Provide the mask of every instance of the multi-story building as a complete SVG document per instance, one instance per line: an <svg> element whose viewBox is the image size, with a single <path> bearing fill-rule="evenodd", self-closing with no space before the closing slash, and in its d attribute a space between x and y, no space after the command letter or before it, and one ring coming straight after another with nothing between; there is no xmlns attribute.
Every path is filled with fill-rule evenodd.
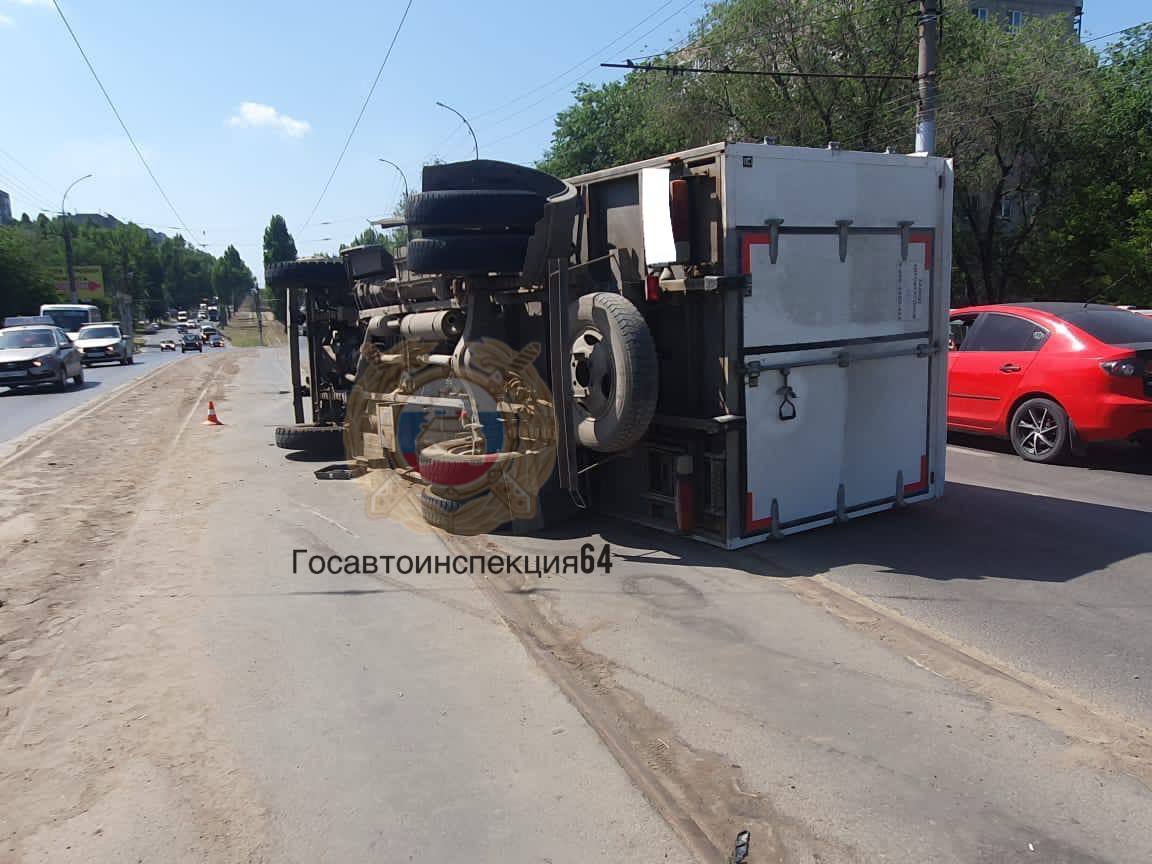
<svg viewBox="0 0 1152 864"><path fill-rule="evenodd" d="M1010 28L1020 27L1027 17L1043 17L1059 15L1067 16L1078 33L1083 7L1081 0L975 0L969 4L973 14L982 20L995 22Z"/></svg>
<svg viewBox="0 0 1152 864"><path fill-rule="evenodd" d="M12 221L12 216L10 196L7 192L0 190L0 225L6 224Z"/></svg>

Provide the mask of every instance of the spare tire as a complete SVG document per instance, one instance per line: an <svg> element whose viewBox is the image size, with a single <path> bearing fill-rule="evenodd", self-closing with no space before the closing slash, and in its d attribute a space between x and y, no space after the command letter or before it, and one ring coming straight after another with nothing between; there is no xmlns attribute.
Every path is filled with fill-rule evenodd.
<svg viewBox="0 0 1152 864"><path fill-rule="evenodd" d="M528 234L453 234L433 237L424 237L411 240L407 248L407 262L409 270L414 273L427 274L435 273L464 275L494 273L516 274L522 270L529 238Z"/></svg>
<svg viewBox="0 0 1152 864"><path fill-rule="evenodd" d="M573 397L573 419L577 440L582 447L599 452L618 452L633 446L645 433L655 413L659 383L657 354L648 326L638 309L622 295L609 292L595 292L583 296L570 305L571 327L571 385Z"/></svg>
<svg viewBox="0 0 1152 864"><path fill-rule="evenodd" d="M278 447L289 450L302 451L319 456L343 457L345 452L343 427L335 425L298 424L286 426L278 426L275 430L275 442Z"/></svg>
<svg viewBox="0 0 1152 864"><path fill-rule="evenodd" d="M434 487L449 488L461 491L483 487L488 470L499 464L508 463L520 458L523 454L517 451L500 451L489 453L474 453L472 438L461 437L429 445L421 450L418 457L421 477Z"/></svg>
<svg viewBox="0 0 1152 864"><path fill-rule="evenodd" d="M471 189L423 192L410 197L405 211L407 224L417 228L509 228L520 229L520 233L528 233L544 213L545 199L534 192L525 190L506 190Z"/></svg>

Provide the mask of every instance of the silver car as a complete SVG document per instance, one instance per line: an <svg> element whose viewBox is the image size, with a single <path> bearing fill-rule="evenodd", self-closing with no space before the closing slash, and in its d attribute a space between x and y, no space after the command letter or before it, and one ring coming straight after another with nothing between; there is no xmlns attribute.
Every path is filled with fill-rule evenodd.
<svg viewBox="0 0 1152 864"><path fill-rule="evenodd" d="M131 336L123 333L116 322L104 322L85 325L79 329L74 346L80 351L84 365L104 362L117 362L124 366L134 362L134 345Z"/></svg>
<svg viewBox="0 0 1152 864"><path fill-rule="evenodd" d="M31 385L48 384L63 389L70 378L77 386L84 383L82 356L61 328L46 326L19 326L0 330L0 385L12 388Z"/></svg>

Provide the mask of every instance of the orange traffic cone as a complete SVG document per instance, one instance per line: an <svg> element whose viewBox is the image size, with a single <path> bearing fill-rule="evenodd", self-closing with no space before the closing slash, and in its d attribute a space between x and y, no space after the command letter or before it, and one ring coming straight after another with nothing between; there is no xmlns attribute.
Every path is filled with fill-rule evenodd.
<svg viewBox="0 0 1152 864"><path fill-rule="evenodd" d="M201 425L208 425L219 426L224 424L218 419L213 401L209 401L208 412L208 418Z"/></svg>

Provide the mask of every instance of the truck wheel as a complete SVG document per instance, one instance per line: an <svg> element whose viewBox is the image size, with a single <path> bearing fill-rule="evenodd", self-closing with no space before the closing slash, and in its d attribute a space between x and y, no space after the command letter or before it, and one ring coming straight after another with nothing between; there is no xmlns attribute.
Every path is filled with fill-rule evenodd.
<svg viewBox="0 0 1152 864"><path fill-rule="evenodd" d="M275 442L278 447L289 450L304 451L314 455L331 456L335 458L343 458L345 449L343 427L334 425L297 424L288 426L277 426L275 432Z"/></svg>
<svg viewBox="0 0 1152 864"><path fill-rule="evenodd" d="M473 440L469 437L462 437L432 444L423 448L419 454L419 471L424 480L434 487L445 487L463 491L475 486L482 486L486 474L498 464L505 464L521 457L522 453L515 451L503 451L492 453L473 453Z"/></svg>
<svg viewBox="0 0 1152 864"><path fill-rule="evenodd" d="M467 189L463 190L433 191L420 193L411 197L406 208L406 221L411 226L421 228L517 228L528 234L544 213L545 199L533 192L525 190L503 190Z"/></svg>
<svg viewBox="0 0 1152 864"><path fill-rule="evenodd" d="M519 273L523 269L529 234L454 234L412 239L407 246L407 263L411 272L424 274L435 273L468 275L490 273Z"/></svg>
<svg viewBox="0 0 1152 864"><path fill-rule="evenodd" d="M342 262L316 258L291 261L273 262L266 265L266 282L268 286L276 288L294 288L327 291L340 291L348 288L348 277Z"/></svg>
<svg viewBox="0 0 1152 864"><path fill-rule="evenodd" d="M572 306L571 386L574 398L574 426L580 446L599 452L618 452L631 447L644 435L655 412L658 388L658 361L651 334L641 313L623 296L608 291L583 295Z"/></svg>
<svg viewBox="0 0 1152 864"><path fill-rule="evenodd" d="M419 503L421 514L426 523L442 529L450 533L458 533L456 529L456 517L467 502L444 497L431 489L426 488L421 491L419 498Z"/></svg>

